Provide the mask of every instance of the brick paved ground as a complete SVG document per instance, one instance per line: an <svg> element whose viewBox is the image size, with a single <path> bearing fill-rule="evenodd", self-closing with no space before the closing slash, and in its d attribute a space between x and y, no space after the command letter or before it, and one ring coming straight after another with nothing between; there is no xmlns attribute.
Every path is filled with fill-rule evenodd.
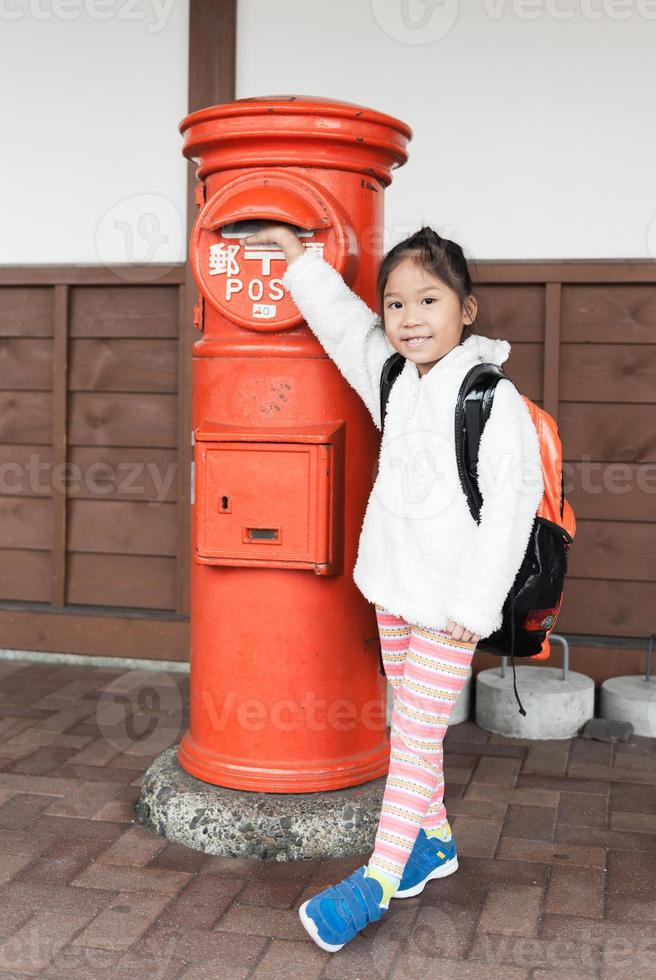
<svg viewBox="0 0 656 980"><path fill-rule="evenodd" d="M363 863L364 858L283 864L211 857L158 838L135 821L133 807L142 774L152 757L141 754L139 744L110 743L102 734L97 703L102 690L125 670L0 661L0 976L134 980L180 978L334 978L344 980L387 978L549 980L585 977L624 980L656 978L656 739L637 738L617 746L581 739L536 743L491 736L470 722L449 728L445 745L448 808L459 851L460 868L453 876L430 884L421 897L392 903L391 911L335 956L321 952L306 936L296 915L299 903ZM187 677L170 674L186 705Z"/></svg>

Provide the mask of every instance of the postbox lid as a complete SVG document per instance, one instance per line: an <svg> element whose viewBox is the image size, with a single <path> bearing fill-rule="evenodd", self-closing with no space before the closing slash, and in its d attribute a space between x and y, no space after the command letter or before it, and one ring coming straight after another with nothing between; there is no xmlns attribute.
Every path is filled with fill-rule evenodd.
<svg viewBox="0 0 656 980"><path fill-rule="evenodd" d="M186 157L199 162L197 173L199 179L226 169L272 166L333 167L374 175L385 187L391 182L391 171L407 161L406 143L412 138L412 129L399 119L365 106L322 97L299 95L274 95L238 100L198 110L184 118L178 126L184 137L183 153Z"/></svg>

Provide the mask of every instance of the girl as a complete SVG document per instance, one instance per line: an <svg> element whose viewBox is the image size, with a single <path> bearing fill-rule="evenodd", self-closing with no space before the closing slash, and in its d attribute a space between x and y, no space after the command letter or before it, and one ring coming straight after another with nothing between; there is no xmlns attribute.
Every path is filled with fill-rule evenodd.
<svg viewBox="0 0 656 980"><path fill-rule="evenodd" d="M421 893L427 881L451 874L458 866L455 844L443 802L443 740L452 709L465 683L477 642L500 627L503 604L523 559L543 489L538 436L522 397L510 380L500 380L479 447L478 480L483 498L480 523L474 523L459 481L455 452L454 412L458 390L467 371L479 361L503 364L511 351L509 343L474 334L471 328L478 310L463 249L426 227L394 247L383 260L377 281L382 321L348 287L333 267L304 247L290 226L269 224L245 240L250 243L277 243L289 262L283 281L307 322L343 375L363 400L380 430L379 384L383 363L396 350L407 359L390 393L377 475L367 507L352 578L376 609L384 668L393 690L389 769L373 853L367 865L302 904L298 912L305 929L321 948L336 952L368 923L382 918L392 897L403 898Z"/></svg>

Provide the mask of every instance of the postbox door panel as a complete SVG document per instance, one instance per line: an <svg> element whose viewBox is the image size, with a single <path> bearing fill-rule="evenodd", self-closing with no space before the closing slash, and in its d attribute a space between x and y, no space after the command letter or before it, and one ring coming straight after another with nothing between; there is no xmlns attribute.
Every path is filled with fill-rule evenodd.
<svg viewBox="0 0 656 980"><path fill-rule="evenodd" d="M207 442L197 444L197 528L196 557L204 563L306 568L328 567L333 560L332 534L334 447L326 444Z"/></svg>

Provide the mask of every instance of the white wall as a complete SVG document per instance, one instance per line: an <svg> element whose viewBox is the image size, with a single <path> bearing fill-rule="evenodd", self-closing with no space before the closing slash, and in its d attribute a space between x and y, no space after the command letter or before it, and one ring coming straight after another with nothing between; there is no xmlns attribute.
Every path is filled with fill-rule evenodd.
<svg viewBox="0 0 656 980"><path fill-rule="evenodd" d="M475 258L643 257L656 254L656 185L652 177L656 145L656 0L556 0L499 0L286 0L239 0L237 97L287 92L323 95L367 104L401 117L415 128L409 164L397 172L386 201L390 245L424 221L460 241ZM3 152L0 156L0 264L178 262L185 260L185 166L177 127L187 108L188 0L4 0L0 0L0 46ZM424 28L403 27L403 10L413 20L427 19Z"/></svg>
<svg viewBox="0 0 656 980"><path fill-rule="evenodd" d="M176 127L187 111L188 0L33 0L0 0L0 49L3 152L0 156L0 208L4 233L0 236L0 264L178 262L185 259L186 163L181 154L182 139Z"/></svg>
<svg viewBox="0 0 656 980"><path fill-rule="evenodd" d="M287 93L323 95L369 105L402 118L415 129L408 164L397 172L387 195L387 221L391 245L425 221L460 242L474 258L611 258L656 256L656 186L653 161L656 156L656 1L648 0L391 0L239 0L237 97ZM416 27L403 25L403 11Z"/></svg>

